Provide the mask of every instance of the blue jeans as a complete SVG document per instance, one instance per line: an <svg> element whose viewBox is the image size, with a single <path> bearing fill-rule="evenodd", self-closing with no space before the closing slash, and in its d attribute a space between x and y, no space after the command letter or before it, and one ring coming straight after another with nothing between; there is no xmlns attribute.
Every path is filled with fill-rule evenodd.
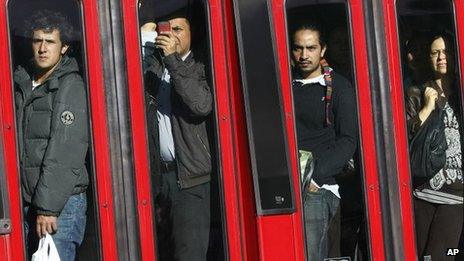
<svg viewBox="0 0 464 261"><path fill-rule="evenodd" d="M52 237L56 246L61 260L64 261L71 261L75 260L76 250L82 242L84 237L86 222L86 214L87 204L86 193L84 192L79 194L73 195L69 198L57 219L58 229L56 233L52 235ZM36 234L36 211L31 207L26 205L24 208L25 221L24 226L26 238L26 244L28 259L30 259L32 255L37 249L39 240Z"/></svg>
<svg viewBox="0 0 464 261"><path fill-rule="evenodd" d="M315 192L310 192L306 191L304 195L304 217L306 240L307 255L309 261L321 261L325 258L339 256L339 250L335 249L338 244L340 228L339 211L339 199L331 192L322 188Z"/></svg>

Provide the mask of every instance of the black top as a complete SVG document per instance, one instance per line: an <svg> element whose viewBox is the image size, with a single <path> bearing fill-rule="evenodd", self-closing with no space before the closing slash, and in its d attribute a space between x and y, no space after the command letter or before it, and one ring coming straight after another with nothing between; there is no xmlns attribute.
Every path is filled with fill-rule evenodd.
<svg viewBox="0 0 464 261"><path fill-rule="evenodd" d="M304 84L294 81L293 84L293 91L298 144L298 148L312 152L316 163L315 169L312 178L319 185L336 183L334 176L339 174L350 158L352 158L357 144L357 114L354 90L349 82L339 74L333 73L333 92L331 109L333 122L331 126L326 126L325 121L326 117L325 112L325 101L326 87L318 83Z"/></svg>

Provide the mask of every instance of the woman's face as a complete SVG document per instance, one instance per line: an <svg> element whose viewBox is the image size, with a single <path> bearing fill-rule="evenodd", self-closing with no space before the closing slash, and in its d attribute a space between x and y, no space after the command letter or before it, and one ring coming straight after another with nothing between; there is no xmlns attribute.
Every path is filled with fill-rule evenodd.
<svg viewBox="0 0 464 261"><path fill-rule="evenodd" d="M437 76L442 76L446 74L448 69L448 61L449 55L444 39L441 37L432 42L430 49L430 59L433 73ZM450 61L451 63L451 59L449 59Z"/></svg>

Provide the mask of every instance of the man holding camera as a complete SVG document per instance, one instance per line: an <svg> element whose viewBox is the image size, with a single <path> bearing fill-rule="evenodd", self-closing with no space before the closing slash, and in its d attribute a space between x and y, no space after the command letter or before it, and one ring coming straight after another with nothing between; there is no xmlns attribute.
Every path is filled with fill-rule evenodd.
<svg viewBox="0 0 464 261"><path fill-rule="evenodd" d="M154 178L157 206L161 215L157 219L159 231L158 240L161 260L167 258L171 255L166 251L173 250L175 260L205 260L208 247L210 222L210 183L212 168L211 150L207 130L207 122L211 115L213 102L210 88L206 80L204 65L195 59L191 49L192 37L191 19L183 9L157 20L166 21L148 24L151 29L156 28L158 33L148 32L142 26L143 63L147 102L147 118L150 141L150 148Z"/></svg>

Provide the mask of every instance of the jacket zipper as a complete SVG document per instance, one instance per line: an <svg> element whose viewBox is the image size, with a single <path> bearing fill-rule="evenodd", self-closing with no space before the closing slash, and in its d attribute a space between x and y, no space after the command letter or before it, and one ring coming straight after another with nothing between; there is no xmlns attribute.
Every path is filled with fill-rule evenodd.
<svg viewBox="0 0 464 261"><path fill-rule="evenodd" d="M200 141L205 151L210 159L211 159L211 156L208 150L207 149L206 145L205 144L202 140L199 134L197 133L196 135Z"/></svg>

